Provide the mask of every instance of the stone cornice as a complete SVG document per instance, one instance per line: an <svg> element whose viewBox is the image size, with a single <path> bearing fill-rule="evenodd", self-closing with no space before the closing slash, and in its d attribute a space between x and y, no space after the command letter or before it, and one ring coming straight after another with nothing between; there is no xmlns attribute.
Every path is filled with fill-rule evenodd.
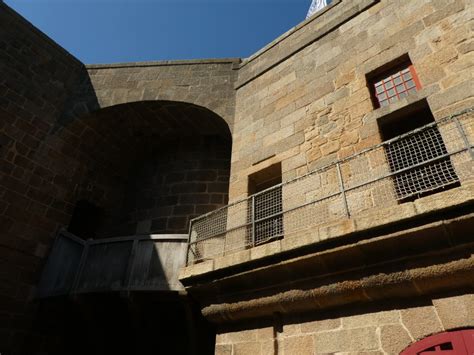
<svg viewBox="0 0 474 355"><path fill-rule="evenodd" d="M234 64L236 70L241 60L240 58L210 58L208 59L201 59L179 60L150 61L136 62L113 63L99 64L87 64L85 69L107 69L125 68L148 67L166 66L189 65L195 65L218 64Z"/></svg>
<svg viewBox="0 0 474 355"><path fill-rule="evenodd" d="M393 300L430 295L442 292L457 290L474 290L474 245L470 245L469 251L471 255L466 254L467 250L459 256L459 260L401 271L389 272L385 269L381 268L378 273L367 276L359 280L346 280L318 287L302 289L294 288L281 292L277 292L270 296L257 297L242 301L211 304L202 309L202 314L210 321L216 323L223 323L263 317L269 317L276 313L289 314L310 311L323 311L351 304L359 304L371 302Z"/></svg>
<svg viewBox="0 0 474 355"><path fill-rule="evenodd" d="M474 288L474 244L467 234L469 230L474 229L474 213L463 215L464 211L459 216L426 224L370 239L266 265L238 273L216 276L212 280L197 282L188 288L189 293L201 301L202 312L210 321L218 323L270 316L274 313L290 313L329 309L345 305L426 295L447 291ZM472 205L466 208L472 211ZM406 253L400 254L402 248Z"/></svg>

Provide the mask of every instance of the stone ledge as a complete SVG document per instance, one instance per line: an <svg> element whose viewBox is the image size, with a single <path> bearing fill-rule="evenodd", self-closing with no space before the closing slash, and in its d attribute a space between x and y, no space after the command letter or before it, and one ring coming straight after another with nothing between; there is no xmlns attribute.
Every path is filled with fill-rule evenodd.
<svg viewBox="0 0 474 355"><path fill-rule="evenodd" d="M474 180L464 181L460 187L424 197L411 202L376 210L350 219L346 219L320 226L318 230L305 231L259 247L254 252L250 249L216 258L212 266L203 267L200 263L188 266L181 271L180 281L189 281L194 277L217 271L229 270L225 272L233 273L230 268L237 266L244 267L249 263L278 255L286 252L290 252L316 244L329 239L346 238L355 233L364 233L376 229L405 222L421 216L438 213L444 210L474 202Z"/></svg>
<svg viewBox="0 0 474 355"><path fill-rule="evenodd" d="M376 122L382 119L386 116L390 115L398 111L406 108L413 105L421 104L425 100L429 99L430 96L437 93L439 90L439 88L435 86L429 86L431 87L424 88L419 91L412 93L408 96L386 106L375 109L366 115L363 119L364 123Z"/></svg>
<svg viewBox="0 0 474 355"><path fill-rule="evenodd" d="M242 62L240 58L210 58L208 59L201 59L179 60L150 61L136 62L132 62L95 64L89 64L85 65L86 69L101 69L118 68L141 67L167 66L184 65L214 64L233 64Z"/></svg>
<svg viewBox="0 0 474 355"><path fill-rule="evenodd" d="M194 276L200 275L204 273L210 272L214 270L214 260L206 260L201 262L187 267L180 270L178 278L179 280L184 279L190 278Z"/></svg>
<svg viewBox="0 0 474 355"><path fill-rule="evenodd" d="M275 312L280 312L284 314L290 314L312 310L326 310L354 303L358 304L385 300L416 297L439 292L472 287L474 280L474 255L471 251L470 258L462 257L457 260L435 265L414 268L406 271L392 272L386 271L369 275L358 280L352 280L336 281L329 285L299 289L288 287L286 291L277 292L265 297L259 297L258 293L251 299L232 302L212 303L202 308L202 312L205 317L212 322L218 323L269 316ZM438 285L430 292L421 292L416 288L415 283L429 282Z"/></svg>

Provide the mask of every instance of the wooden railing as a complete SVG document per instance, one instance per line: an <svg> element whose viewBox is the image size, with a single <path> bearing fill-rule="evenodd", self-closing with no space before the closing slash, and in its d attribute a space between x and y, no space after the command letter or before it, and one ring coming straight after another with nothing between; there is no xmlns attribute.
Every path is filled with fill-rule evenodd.
<svg viewBox="0 0 474 355"><path fill-rule="evenodd" d="M178 279L178 273L180 268L185 265L187 242L187 235L160 235L121 237L95 240L83 240L65 231L59 231L43 271L38 290L38 297L48 297L61 295L94 292L123 291L182 291L183 287Z"/></svg>

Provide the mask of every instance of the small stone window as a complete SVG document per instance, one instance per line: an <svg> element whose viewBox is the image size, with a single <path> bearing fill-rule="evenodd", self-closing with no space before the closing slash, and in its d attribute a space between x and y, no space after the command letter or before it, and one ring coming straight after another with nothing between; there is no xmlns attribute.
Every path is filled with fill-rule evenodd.
<svg viewBox="0 0 474 355"><path fill-rule="evenodd" d="M459 185L459 180L452 164L446 147L441 134L437 126L433 124L435 120L425 100L415 104L382 118L379 122L380 132L384 141L391 141L385 145L385 153L392 175L395 187L396 196L399 202L405 202L452 187ZM397 136L408 134L398 139ZM422 127L419 131L411 132Z"/></svg>
<svg viewBox="0 0 474 355"><path fill-rule="evenodd" d="M415 70L409 59L405 58L401 63L395 64L390 64L378 70L376 74L369 75L369 80L368 80L375 107L384 107L405 97L416 91L421 89L421 85Z"/></svg>
<svg viewBox="0 0 474 355"><path fill-rule="evenodd" d="M281 164L279 163L271 166L249 176L249 194L252 195L249 201L249 222L251 226L249 236L250 242L248 243L252 246L261 244L283 236L282 199L282 189L281 185L282 180L281 171Z"/></svg>

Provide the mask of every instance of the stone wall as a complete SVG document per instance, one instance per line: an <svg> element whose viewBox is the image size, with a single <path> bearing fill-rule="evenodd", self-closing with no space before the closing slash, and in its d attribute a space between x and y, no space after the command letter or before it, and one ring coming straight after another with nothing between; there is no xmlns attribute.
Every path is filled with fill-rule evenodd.
<svg viewBox="0 0 474 355"><path fill-rule="evenodd" d="M437 119L473 105L472 13L468 0L435 1L431 0L340 0L289 32L239 66L239 59L137 63L84 66L0 1L0 164L0 285L0 351L28 346L24 353L47 351L41 347L44 326L33 323L36 307L32 300L41 267L57 228L68 224L75 201L86 199L111 212L102 232L106 235L128 215L123 232L182 232L189 218L226 203L227 165L222 157L229 144L229 127L233 133L232 170L230 181L230 201L248 195L248 176L281 161L283 180L302 175L308 171L360 151L379 142L378 120L391 112L425 99ZM394 353L421 335L413 326L413 316L431 320L423 332L434 332L461 326L472 326L468 318L457 319L455 315L466 315L472 308L472 295L435 300L420 307L406 304L391 310L359 312L355 320L349 315L329 315L325 318L283 320L271 329L254 324L245 332L222 329L218 339L217 352L246 353L269 346L287 353L302 353L310 348L317 352L382 351ZM384 64L406 55L412 60L423 87L416 95L384 108L374 109L365 77ZM178 139L179 152L159 149L164 137L180 137L184 132L223 136L226 144L215 143L210 152L203 140L191 148ZM149 196L146 185L151 179L161 186L157 195ZM183 160L190 161L196 169L189 170ZM170 159L182 153L183 161ZM136 186L141 193L133 197ZM460 309L455 314L446 309Z"/></svg>
<svg viewBox="0 0 474 355"><path fill-rule="evenodd" d="M380 118L417 100L426 99L436 119L473 105L472 90L472 42L468 22L471 16L468 10L469 2L464 0L443 2L420 0L407 2L382 0L378 1L358 0L336 2L319 16L299 26L258 54L243 62L237 83L236 114L233 132L234 143L233 147L230 201L234 201L247 195L247 176L278 162L282 164L283 181L303 174L308 171L360 151L381 141L377 123ZM367 82L366 75L388 63L407 54L420 78L422 89L415 95L383 108L374 108Z"/></svg>
<svg viewBox="0 0 474 355"><path fill-rule="evenodd" d="M131 171L123 208L125 215L123 219L126 224L117 226L120 233L142 234L151 233L159 233L163 234L172 233L188 233L189 221L193 218L225 205L227 201L228 183L230 168L230 142L218 136L195 137L177 138L162 145L152 156L140 156Z"/></svg>
<svg viewBox="0 0 474 355"><path fill-rule="evenodd" d="M241 355L252 354L259 355L270 354L290 355L295 354L302 355L325 354L398 354L412 343L432 334L465 327L474 327L474 295L467 294L440 298L405 301L394 304L373 303L369 307L365 306L347 308L331 313L286 317L276 316L271 320L258 322L238 327L229 327L220 329L216 338L216 355Z"/></svg>
<svg viewBox="0 0 474 355"><path fill-rule="evenodd" d="M6 353L13 341L20 343L30 341L22 339L22 334L31 324L34 306L30 303L38 277L38 270L45 255L55 229L67 219L64 213L64 203L55 198L60 182L55 180L49 173L53 160L59 153L45 145L45 139L56 123L64 107L77 86L85 80L85 69L82 64L6 6L0 1L0 70L2 74L0 81L0 268L0 344Z"/></svg>
<svg viewBox="0 0 474 355"><path fill-rule="evenodd" d="M229 126L233 121L235 99L233 85L236 76L234 59L180 62L139 63L86 67L80 62L0 1L0 67L2 74L0 81L0 232L0 278L0 340L2 352L11 349L20 352L42 351L40 344L53 344L43 339L50 325L34 321L38 305L34 302L35 290L41 269L57 230L68 225L75 204L78 200L85 199L104 209L107 217L99 236L111 231L118 220L129 180L129 173L135 166L136 157L157 148L161 135L178 138L177 131L222 136L230 145ZM213 188L220 191L211 193L207 206L197 203L198 207L191 215L225 203L224 186L228 173L219 170L224 165L220 164L207 168L218 169ZM125 106L142 100L142 107ZM57 321L52 314L49 323ZM224 120L211 110L221 113Z"/></svg>
<svg viewBox="0 0 474 355"><path fill-rule="evenodd" d="M76 116L78 112L91 112L98 109L120 104L141 101L176 101L189 103L207 108L220 116L232 127L235 108L235 98L234 83L237 77L238 64L240 59L228 59L191 60L94 65L86 65L91 81L91 86L85 87L77 93L75 99L63 114L69 116Z"/></svg>

